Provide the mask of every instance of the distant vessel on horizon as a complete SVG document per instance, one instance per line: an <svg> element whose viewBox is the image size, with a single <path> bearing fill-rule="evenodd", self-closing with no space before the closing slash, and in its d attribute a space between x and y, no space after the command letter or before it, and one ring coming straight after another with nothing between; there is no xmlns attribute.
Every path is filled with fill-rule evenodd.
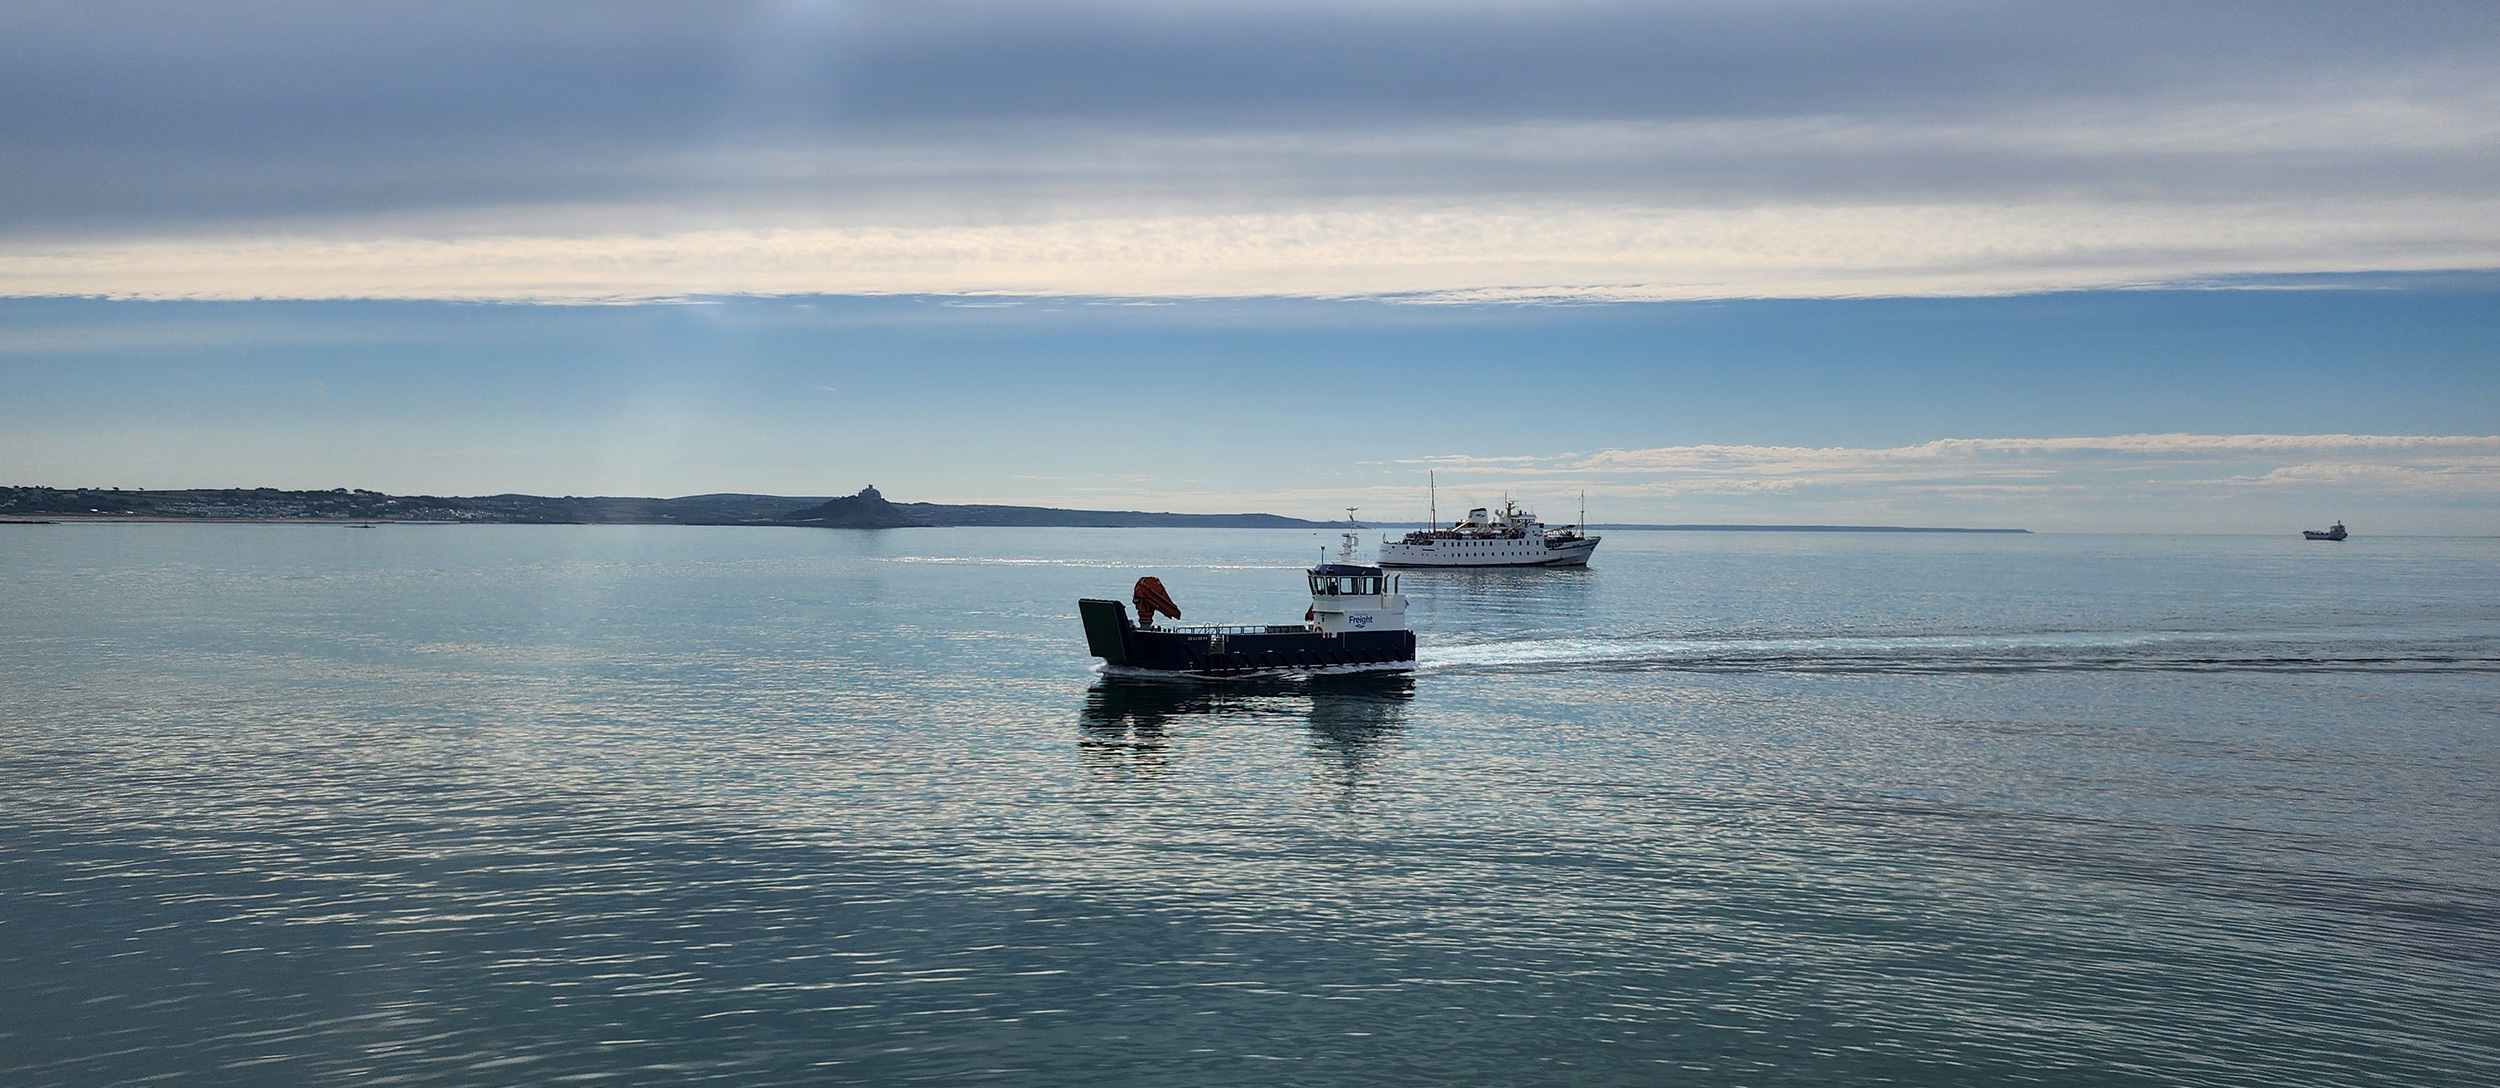
<svg viewBox="0 0 2500 1088"><path fill-rule="evenodd" d="M1438 521L1436 484L1432 528L1408 533L1402 540L1382 540L1378 556L1382 567L1585 567L1601 538L1584 534L1585 506L1580 524L1551 529L1506 499L1499 512L1486 508L1473 508L1466 517L1444 528Z"/></svg>
<svg viewBox="0 0 2500 1088"><path fill-rule="evenodd" d="M2339 519L2326 530L2304 530L2303 537L2308 540L2341 541L2347 539L2348 534L2345 526Z"/></svg>

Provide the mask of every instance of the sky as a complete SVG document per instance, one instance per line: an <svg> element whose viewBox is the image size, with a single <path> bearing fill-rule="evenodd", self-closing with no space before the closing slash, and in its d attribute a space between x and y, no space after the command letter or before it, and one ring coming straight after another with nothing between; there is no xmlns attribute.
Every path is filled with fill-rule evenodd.
<svg viewBox="0 0 2500 1088"><path fill-rule="evenodd" d="M2065 530L2269 532L2338 517L2390 532L2500 532L2500 7L2484 4L1299 2L782 3L739 4L17 3L0 8L0 484L351 487L423 493L844 494L873 481L895 498L1420 519L1428 473L1459 508L1506 494L1603 521L2012 525Z"/></svg>

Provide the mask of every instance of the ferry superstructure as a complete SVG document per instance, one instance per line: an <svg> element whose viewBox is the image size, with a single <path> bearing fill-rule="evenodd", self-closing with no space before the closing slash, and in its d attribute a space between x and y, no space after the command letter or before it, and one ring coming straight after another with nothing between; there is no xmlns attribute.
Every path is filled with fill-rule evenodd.
<svg viewBox="0 0 2500 1088"><path fill-rule="evenodd" d="M1412 532L1397 540L1382 540L1379 558L1382 567L1585 567L1601 538L1583 533L1581 525L1550 529L1506 500L1501 509L1477 508L1450 526Z"/></svg>
<svg viewBox="0 0 2500 1088"><path fill-rule="evenodd" d="M1118 600L1084 599L1078 602L1090 652L1103 660L1106 673L1229 678L1312 672L1396 671L1414 668L1417 639L1406 626L1407 599L1398 593L1397 580L1377 566L1356 562L1357 533L1347 532L1336 562L1324 560L1305 571L1312 600L1301 623L1264 625L1157 626L1156 614L1178 620L1181 613L1156 577L1140 578L1134 588L1135 620Z"/></svg>

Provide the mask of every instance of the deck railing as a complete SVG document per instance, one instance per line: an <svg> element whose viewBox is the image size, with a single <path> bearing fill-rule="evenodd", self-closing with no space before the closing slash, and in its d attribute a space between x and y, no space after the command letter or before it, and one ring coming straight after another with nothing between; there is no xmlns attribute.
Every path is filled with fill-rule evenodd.
<svg viewBox="0 0 2500 1088"><path fill-rule="evenodd" d="M1283 624L1279 625L1203 625L1140 627L1141 631L1190 635L1211 635L1297 633L1308 631L1308 626L1300 624Z"/></svg>

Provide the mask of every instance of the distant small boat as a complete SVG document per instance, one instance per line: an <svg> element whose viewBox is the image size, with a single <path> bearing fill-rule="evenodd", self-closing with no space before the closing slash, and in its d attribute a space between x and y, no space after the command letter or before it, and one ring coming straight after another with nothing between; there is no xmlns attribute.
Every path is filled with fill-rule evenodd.
<svg viewBox="0 0 2500 1088"><path fill-rule="evenodd" d="M2347 539L2348 534L2345 526L2339 519L2326 530L2304 530L2303 537L2308 540L2341 541Z"/></svg>

